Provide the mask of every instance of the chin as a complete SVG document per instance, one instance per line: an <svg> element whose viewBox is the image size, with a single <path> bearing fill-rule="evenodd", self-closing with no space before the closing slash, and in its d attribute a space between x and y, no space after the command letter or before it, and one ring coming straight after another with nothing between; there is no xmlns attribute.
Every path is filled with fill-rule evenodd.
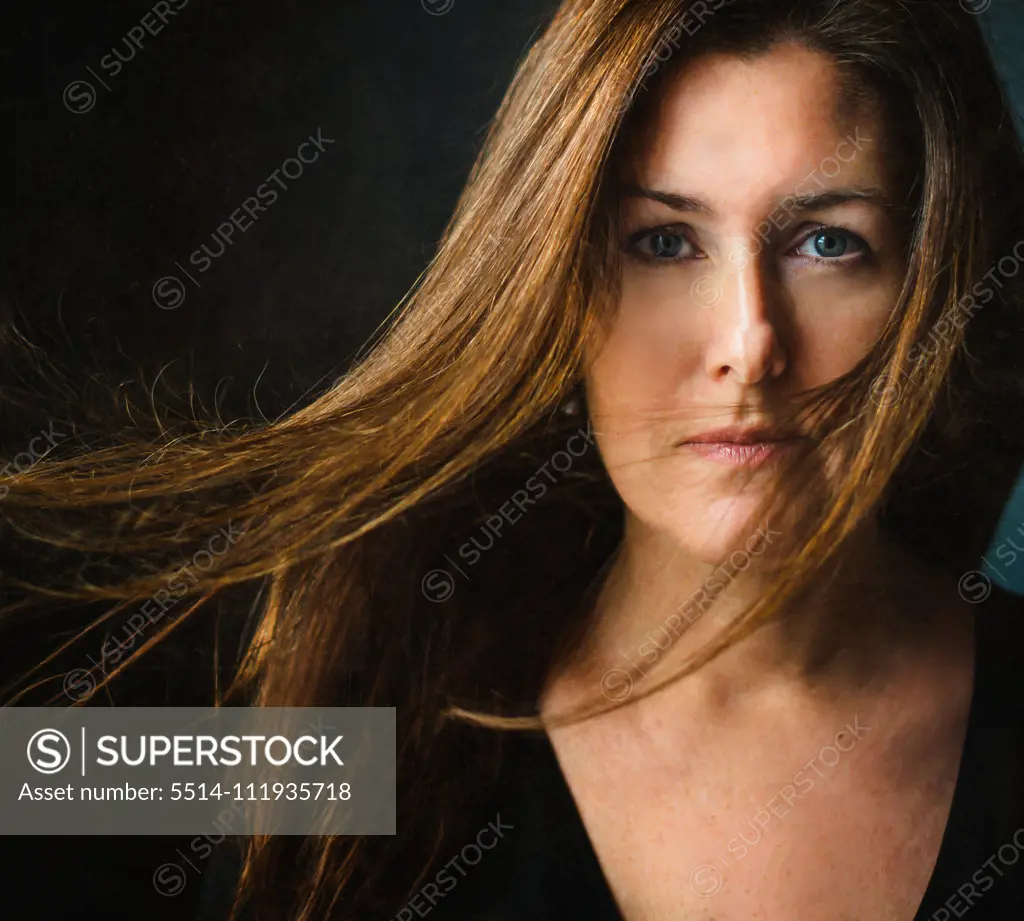
<svg viewBox="0 0 1024 921"><path fill-rule="evenodd" d="M686 503L675 503L671 520L667 522L669 535L689 554L705 563L716 565L738 551L758 555L763 555L767 521L759 519L758 514L763 495L751 494L739 496L726 496L715 499L693 496Z"/></svg>
<svg viewBox="0 0 1024 921"><path fill-rule="evenodd" d="M687 555L704 563L717 565L734 554L734 562L744 565L738 553L752 557L763 556L767 547L779 544L779 531L770 527L772 523L759 513L764 497L763 490L749 488L738 494L709 495L711 486L671 486L653 481L631 495L622 495L632 517L643 529L656 533Z"/></svg>

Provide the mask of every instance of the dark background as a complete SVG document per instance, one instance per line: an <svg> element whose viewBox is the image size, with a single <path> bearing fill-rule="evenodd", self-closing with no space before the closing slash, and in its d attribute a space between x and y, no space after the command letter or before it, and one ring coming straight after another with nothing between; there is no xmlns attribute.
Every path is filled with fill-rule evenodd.
<svg viewBox="0 0 1024 921"><path fill-rule="evenodd" d="M116 47L126 59L132 49L125 39L154 3L96 1L33 4L3 12L2 107L7 127L0 326L18 328L77 380L103 370L111 381L134 380L141 393L160 375L162 399L193 389L207 413L273 417L329 385L416 280L430 257L520 55L557 4L550 0L374 0L187 3L114 74L101 63ZM5 838L0 919L83 917L189 918L205 867L190 869L184 891L172 898L155 892L152 873L183 843L168 838ZM333 142L279 195L203 274L187 259L299 147L319 131ZM1024 97L1024 7L1021 0L994 0L985 16L1001 64L1020 104ZM29 391L19 412L4 404L0 436L13 455L24 439L70 411L49 397L33 402ZM168 703L204 702L202 641L196 636L192 687L148 686ZM166 310L154 301L153 284L171 274L184 283L184 301ZM1023 492L1019 508L1009 508L1003 529L1011 533L1024 518ZM101 401L105 378L97 377L96 393L83 387L81 399ZM14 369L2 368L4 386L18 386ZM24 661L26 638L12 650Z"/></svg>

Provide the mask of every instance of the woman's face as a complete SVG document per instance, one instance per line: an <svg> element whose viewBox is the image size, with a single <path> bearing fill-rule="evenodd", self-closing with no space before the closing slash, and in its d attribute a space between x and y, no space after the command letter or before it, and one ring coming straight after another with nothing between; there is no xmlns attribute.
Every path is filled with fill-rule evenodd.
<svg viewBox="0 0 1024 921"><path fill-rule="evenodd" d="M882 157L881 116L866 108L859 116L840 104L838 76L829 57L789 43L749 61L726 55L709 55L692 62L672 80L632 161L632 183L621 205L619 236L623 251L621 302L600 343L592 344L587 355L586 392L601 456L627 509L627 535L639 528L659 533L708 562L744 543L760 525L750 519L787 447L765 443L787 432L763 434L751 430L776 426L785 397L825 383L851 370L871 350L897 301L905 271L899 229L891 214L890 171Z"/></svg>

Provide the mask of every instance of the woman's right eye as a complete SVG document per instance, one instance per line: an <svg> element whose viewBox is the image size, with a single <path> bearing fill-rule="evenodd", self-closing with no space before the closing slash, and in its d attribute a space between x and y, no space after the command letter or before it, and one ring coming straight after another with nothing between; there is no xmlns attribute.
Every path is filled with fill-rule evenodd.
<svg viewBox="0 0 1024 921"><path fill-rule="evenodd" d="M698 256L699 252L682 232L669 228L656 228L642 231L631 236L627 250L633 255L645 262L661 264L669 264Z"/></svg>

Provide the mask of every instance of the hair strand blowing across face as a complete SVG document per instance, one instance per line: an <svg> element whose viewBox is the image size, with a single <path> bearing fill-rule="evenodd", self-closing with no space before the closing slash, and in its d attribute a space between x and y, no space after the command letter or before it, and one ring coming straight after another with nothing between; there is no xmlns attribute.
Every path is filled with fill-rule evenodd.
<svg viewBox="0 0 1024 921"><path fill-rule="evenodd" d="M842 484L800 527L801 540L759 603L682 669L698 667L803 591L875 509L915 549L953 567L979 552L1022 457L1021 427L999 427L1022 407L1020 282L1007 277L970 319L986 273L1013 249L1021 228L1022 154L978 27L954 0L770 0L724 4L652 74L650 62L686 4L666 0L568 0L523 60L484 143L434 260L391 318L389 330L340 382L305 407L268 424L192 425L187 431L125 432L105 448L66 443L25 471L0 474L0 519L7 550L5 624L34 605L79 602L113 604L105 617L164 592L200 611L235 586L265 586L247 646L223 701L239 696L256 706L395 705L398 716L400 837L251 838L238 897L252 893L261 919L389 916L459 841L499 761L502 737L473 727L539 727L535 706L544 677L586 630L583 589L596 578L614 541L618 509L594 451L564 478L453 597L436 604L419 588L424 575L494 508L573 430L556 410L580 375L583 348L615 301L616 255L611 225L620 143L654 102L666 76L696 56L714 50L753 55L780 41L799 41L833 56L856 85L875 94L909 139L907 284L882 343L861 367L807 404L807 415L842 460ZM210 570L195 569L183 590L168 588L220 528L239 536ZM132 662L182 622L179 614L132 653ZM876 400L878 380L901 389L898 401ZM577 718L619 705L601 701L565 718ZM973 471L953 489L948 472Z"/></svg>

